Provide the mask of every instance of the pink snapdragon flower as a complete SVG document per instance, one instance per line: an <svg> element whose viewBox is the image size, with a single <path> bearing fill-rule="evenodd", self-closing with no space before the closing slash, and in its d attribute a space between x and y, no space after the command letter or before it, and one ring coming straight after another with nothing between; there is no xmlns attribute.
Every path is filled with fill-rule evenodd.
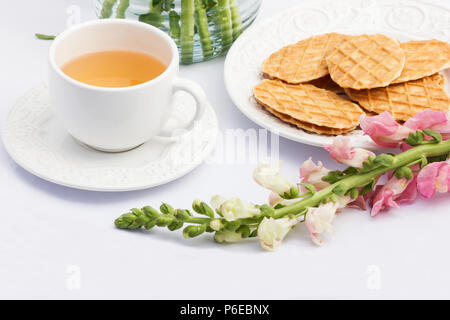
<svg viewBox="0 0 450 320"><path fill-rule="evenodd" d="M410 133L416 131L407 127L399 125L392 117L389 113L385 111L379 115L371 117L363 115L361 118L360 125L365 134L369 135L374 142L381 146L391 148L395 148L399 146L403 139L407 138Z"/></svg>
<svg viewBox="0 0 450 320"><path fill-rule="evenodd" d="M325 232L332 233L332 222L334 218L339 205L333 202L329 202L318 207L309 208L308 212L305 218L305 223L310 235L312 242L317 245L322 245L322 240L321 235Z"/></svg>
<svg viewBox="0 0 450 320"><path fill-rule="evenodd" d="M403 178L399 179L393 175L384 186L378 186L375 190L374 195L372 201L372 205L371 216L377 215L380 211L391 208L398 208L400 203L410 202L414 201L417 197L416 182L416 178L409 179Z"/></svg>
<svg viewBox="0 0 450 320"><path fill-rule="evenodd" d="M450 132L450 122L445 112L441 111L437 111L428 109L417 114L413 117L409 119L405 122L404 126L414 131L428 129L441 133L444 137L449 138Z"/></svg>
<svg viewBox="0 0 450 320"><path fill-rule="evenodd" d="M318 191L330 185L329 184L321 179L328 174L330 170L324 167L323 166L322 162L318 161L317 166L310 158L301 165L300 170L300 174L301 182L313 185ZM302 187L302 192L307 192L307 190Z"/></svg>
<svg viewBox="0 0 450 320"><path fill-rule="evenodd" d="M434 162L427 165L419 172L417 179L417 187L418 191L422 196L426 198L430 198L437 191L441 193L449 192L450 186L450 164L448 160L441 162Z"/></svg>
<svg viewBox="0 0 450 320"><path fill-rule="evenodd" d="M324 147L329 153L331 157L338 162L345 164L352 167L359 168L363 166L364 161L368 160L369 156L376 156L373 152L360 148L354 148L351 146L350 137L339 136L334 139L332 144Z"/></svg>

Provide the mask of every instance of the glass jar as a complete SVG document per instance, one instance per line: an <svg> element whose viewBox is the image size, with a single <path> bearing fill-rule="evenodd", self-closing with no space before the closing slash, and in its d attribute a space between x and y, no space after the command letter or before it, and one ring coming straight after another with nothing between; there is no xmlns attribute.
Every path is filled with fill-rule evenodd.
<svg viewBox="0 0 450 320"><path fill-rule="evenodd" d="M139 20L157 27L170 35L176 43L179 49L181 63L188 64L208 60L226 53L234 41L254 20L260 7L262 0L94 0L97 16L101 18L122 18Z"/></svg>

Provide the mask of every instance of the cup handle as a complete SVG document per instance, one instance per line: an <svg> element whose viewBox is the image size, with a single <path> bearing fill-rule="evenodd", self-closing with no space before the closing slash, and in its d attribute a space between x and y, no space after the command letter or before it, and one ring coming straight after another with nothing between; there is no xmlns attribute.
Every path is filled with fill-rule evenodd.
<svg viewBox="0 0 450 320"><path fill-rule="evenodd" d="M161 139L167 141L178 141L183 134L179 135L175 135L173 134L176 130L183 129L187 131L191 131L194 127L195 123L200 120L203 116L206 108L207 102L206 95L202 87L195 82L184 78L176 78L173 84L173 92L184 91L190 93L196 102L196 111L195 115L192 120L188 124L181 128L176 128L169 132L163 132L154 138Z"/></svg>

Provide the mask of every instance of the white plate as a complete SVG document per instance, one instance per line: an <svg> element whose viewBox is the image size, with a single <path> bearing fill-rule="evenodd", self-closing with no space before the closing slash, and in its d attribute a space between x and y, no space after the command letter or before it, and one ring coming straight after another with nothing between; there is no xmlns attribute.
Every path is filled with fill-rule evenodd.
<svg viewBox="0 0 450 320"><path fill-rule="evenodd" d="M143 189L163 184L185 175L199 165L212 151L218 131L218 125L215 112L209 105L204 116L196 125L193 131L183 135L177 143L161 139L154 139L133 150L120 153L107 153L96 151L77 142L65 131L52 112L48 102L48 91L46 85L40 85L21 97L10 112L3 126L2 137L7 151L16 162L26 170L46 180L62 185L79 189L99 191L126 191ZM195 109L195 102L189 94L180 91L174 98L174 116L169 120L168 127L179 128L192 119Z"/></svg>
<svg viewBox="0 0 450 320"><path fill-rule="evenodd" d="M275 16L256 24L243 33L233 45L226 58L224 71L226 88L234 104L249 118L261 126L288 139L316 146L323 146L332 142L333 137L308 133L302 130L283 122L270 114L256 103L252 94L253 87L261 81L260 65L272 53L282 47L313 35L331 32L339 32L347 34L380 33L405 41L416 39L430 39L435 38L450 42L450 9L438 5L416 0L404 0L400 1L386 0L373 1L369 0L311 0L289 9ZM372 141L359 130L355 130L348 134L351 138L354 146L369 148L376 148ZM450 93L449 81L449 71L444 73L447 78L447 89Z"/></svg>

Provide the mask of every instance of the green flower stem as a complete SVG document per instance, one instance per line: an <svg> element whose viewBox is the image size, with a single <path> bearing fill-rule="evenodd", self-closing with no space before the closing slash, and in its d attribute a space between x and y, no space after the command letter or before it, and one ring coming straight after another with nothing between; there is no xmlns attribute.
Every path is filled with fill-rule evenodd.
<svg viewBox="0 0 450 320"><path fill-rule="evenodd" d="M332 182L329 186L317 192L313 189L302 195L300 200L288 206L276 209L266 204L259 206L260 212L256 216L228 221L217 212L215 213L209 205L199 200L195 200L192 205L192 209L204 217L194 216L189 210L181 209L175 209L168 204L164 203L160 206L160 211L148 206L141 209L133 209L115 220L116 228L133 230L141 228L150 229L154 227L166 227L171 231L177 230L184 227L183 233L185 238L191 238L196 237L206 232L216 232L215 239L219 242L233 242L250 237L256 237L259 224L266 217L277 219L285 217L296 219L306 215L309 207L316 207L323 203L337 200L339 196L348 195L354 198L359 194L363 194L372 190L378 178L385 173L392 171L399 177L412 178L412 170L408 167L419 163L423 164L432 159L439 161L450 154L450 140L437 142L433 144L424 144L410 149L397 155L381 154L365 161L365 167L358 169L350 167L343 171L341 175L331 172L322 180ZM357 190L362 187L361 193Z"/></svg>
<svg viewBox="0 0 450 320"><path fill-rule="evenodd" d="M101 18L110 18L112 15L112 10L117 1L118 0L104 0L103 5L101 12Z"/></svg>
<svg viewBox="0 0 450 320"><path fill-rule="evenodd" d="M206 224L208 223L213 219L209 218L191 217L190 217L185 220L185 222L195 224Z"/></svg>
<svg viewBox="0 0 450 320"><path fill-rule="evenodd" d="M180 17L178 13L176 11L172 10L169 13L169 20L170 34L173 39L178 41L180 37Z"/></svg>
<svg viewBox="0 0 450 320"><path fill-rule="evenodd" d="M116 14L116 18L124 19L125 17L125 13L128 8L130 4L130 0L120 0L120 2L118 6Z"/></svg>
<svg viewBox="0 0 450 320"><path fill-rule="evenodd" d="M230 7L232 23L232 31L233 41L237 39L242 32L242 21L239 8L237 2L237 0L230 0Z"/></svg>
<svg viewBox="0 0 450 320"><path fill-rule="evenodd" d="M231 14L229 6L229 0L218 0L218 9L217 7L219 18L219 26L221 31L222 43L222 52L225 52L229 48L231 44L233 39L232 32L232 23Z"/></svg>
<svg viewBox="0 0 450 320"><path fill-rule="evenodd" d="M210 58L213 54L213 49L211 37L209 30L208 21L206 11L204 6L202 0L195 0L195 7L196 15L195 13L197 27L201 42L203 54L205 58Z"/></svg>
<svg viewBox="0 0 450 320"><path fill-rule="evenodd" d="M288 206L275 210L274 218L280 218L292 214L296 214L306 208L317 206L324 200L333 193L333 191L338 185L344 187L345 190L350 190L351 188L363 186L382 174L401 167L408 166L418 163L417 161L421 160L423 156L430 157L450 153L450 139L433 145L423 145L416 147L394 156L393 164L390 166L376 168L371 171L354 175L333 184L315 193L313 196L306 198Z"/></svg>
<svg viewBox="0 0 450 320"><path fill-rule="evenodd" d="M159 28L164 28L163 21L164 21L164 17L162 15L162 0L150 0L149 5L150 9L148 13L140 15L139 17L139 21L152 25Z"/></svg>
<svg viewBox="0 0 450 320"><path fill-rule="evenodd" d="M194 11L195 13L195 0L181 0L181 33L180 37L181 55L181 63L192 63L193 59L194 34L195 30Z"/></svg>

